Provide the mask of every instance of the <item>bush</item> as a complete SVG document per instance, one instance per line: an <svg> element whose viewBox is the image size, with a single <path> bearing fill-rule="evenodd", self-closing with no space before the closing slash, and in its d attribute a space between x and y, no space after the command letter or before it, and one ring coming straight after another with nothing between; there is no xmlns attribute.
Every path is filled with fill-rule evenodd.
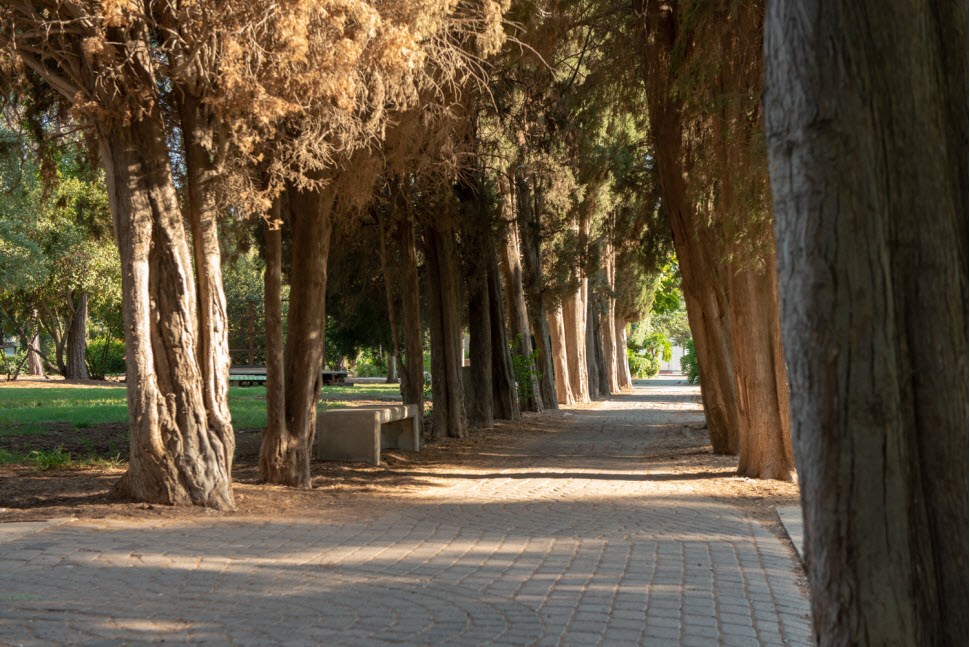
<svg viewBox="0 0 970 647"><path fill-rule="evenodd" d="M660 369L661 363L657 356L650 354L643 355L633 352L628 349L628 360L630 367L631 374L637 378L647 378L652 377L658 374Z"/></svg>
<svg viewBox="0 0 970 647"><path fill-rule="evenodd" d="M102 378L106 375L111 374L124 373L126 369L125 360L125 346L123 340L107 337L99 337L89 342L86 351L86 359L91 376Z"/></svg>
<svg viewBox="0 0 970 647"><path fill-rule="evenodd" d="M59 469L68 466L71 462L71 456L64 450L62 446L58 446L52 450L35 450L30 452L28 459L33 465L39 469L46 470Z"/></svg>
<svg viewBox="0 0 970 647"><path fill-rule="evenodd" d="M691 339L686 342L684 355L681 359L681 369L688 377L689 384L695 384L699 383L699 371L696 351L693 340Z"/></svg>

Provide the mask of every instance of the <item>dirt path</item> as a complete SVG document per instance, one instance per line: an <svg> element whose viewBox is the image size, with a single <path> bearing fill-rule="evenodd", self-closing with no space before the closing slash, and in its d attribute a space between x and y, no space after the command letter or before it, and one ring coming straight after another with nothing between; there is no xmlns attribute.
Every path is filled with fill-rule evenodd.
<svg viewBox="0 0 970 647"><path fill-rule="evenodd" d="M807 604L798 584L799 572L790 547L762 522L765 499L790 497L790 492L753 490L705 451L695 388L659 381L597 406L534 419L524 426L508 426L463 445L433 447L420 461L389 457L389 468L328 467L318 477L324 485L338 472L352 481L345 487L321 488L292 504L291 513L79 520L19 536L10 525L0 531L0 643L53 644L94 641L156 641L254 644L441 645L810 644ZM732 488L747 491L750 502L740 505L726 499ZM263 490L243 485L241 507Z"/></svg>

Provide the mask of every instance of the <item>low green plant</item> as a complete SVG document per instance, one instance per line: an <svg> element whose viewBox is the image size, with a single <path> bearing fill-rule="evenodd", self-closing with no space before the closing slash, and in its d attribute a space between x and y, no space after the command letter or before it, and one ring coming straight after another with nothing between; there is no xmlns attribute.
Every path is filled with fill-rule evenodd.
<svg viewBox="0 0 970 647"><path fill-rule="evenodd" d="M522 355L515 352L515 348L519 347L519 338L518 335L512 347L512 357L514 378L516 383L518 394L520 401L526 401L532 392L533 386L540 379L536 369L539 354L537 349L528 355Z"/></svg>
<svg viewBox="0 0 970 647"><path fill-rule="evenodd" d="M689 384L698 384L700 379L698 361L694 344L693 339L689 339L685 345L685 352L681 360L681 369L688 377Z"/></svg>
<svg viewBox="0 0 970 647"><path fill-rule="evenodd" d="M59 469L65 467L71 463L71 458L70 454L64 451L63 446L58 446L51 450L37 450L31 451L28 455L28 461L36 467L43 470L48 470Z"/></svg>

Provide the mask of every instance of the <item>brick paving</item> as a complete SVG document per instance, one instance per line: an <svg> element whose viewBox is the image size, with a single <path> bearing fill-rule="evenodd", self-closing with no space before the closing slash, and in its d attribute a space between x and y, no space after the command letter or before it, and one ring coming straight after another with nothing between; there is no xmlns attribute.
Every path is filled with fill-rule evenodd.
<svg viewBox="0 0 970 647"><path fill-rule="evenodd" d="M410 498L371 496L359 514L277 520L213 517L172 523L86 520L0 538L0 644L135 644L157 641L176 644L291 645L811 645L807 601L797 585L797 563L790 547L735 506L687 495L667 485L677 477L643 460L660 437L702 420L694 388L657 380L591 410L576 410L562 416L561 430L496 450L485 466L444 473Z"/></svg>

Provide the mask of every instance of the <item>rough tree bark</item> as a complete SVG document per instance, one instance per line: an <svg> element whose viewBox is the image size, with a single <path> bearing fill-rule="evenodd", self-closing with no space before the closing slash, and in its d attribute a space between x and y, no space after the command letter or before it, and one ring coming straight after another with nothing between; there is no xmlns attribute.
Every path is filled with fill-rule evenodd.
<svg viewBox="0 0 970 647"><path fill-rule="evenodd" d="M614 320L614 335L616 339L616 354L618 381L620 391L630 391L633 387L632 378L627 351L626 319L622 316L617 316Z"/></svg>
<svg viewBox="0 0 970 647"><path fill-rule="evenodd" d="M653 140L660 186L672 233L682 277L682 287L699 365L702 397L708 429L715 453L733 454L738 452L738 417L732 364L731 337L726 275L723 266L716 261L720 256L717 238L701 221L687 194L682 147L683 124L679 101L672 93L672 58L676 43L678 3L655 0L634 0L634 7L642 20L643 35L641 48Z"/></svg>
<svg viewBox="0 0 970 647"><path fill-rule="evenodd" d="M127 383L131 447L128 470L116 486L117 493L144 501L171 504L196 504L221 509L234 508L231 484L232 437L208 424L202 373L197 362L196 294L187 242L173 182L160 109L154 107L141 120L99 129L98 140L106 175L115 233L122 262L123 311L125 323Z"/></svg>
<svg viewBox="0 0 970 647"><path fill-rule="evenodd" d="M470 365L466 373L468 379L464 384L467 423L472 427L487 428L492 426L494 395L492 357L492 330L490 296L488 286L488 251L490 222L487 214L482 211L479 193L474 185L461 182L456 185L455 192L461 206L462 248L462 261L468 310Z"/></svg>
<svg viewBox="0 0 970 647"><path fill-rule="evenodd" d="M587 357L590 382L590 396L610 395L605 358L603 354L603 339L598 312L600 299L591 295L588 301L587 324Z"/></svg>
<svg viewBox="0 0 970 647"><path fill-rule="evenodd" d="M265 482L306 488L310 487L310 467L315 435L325 332L325 311L328 255L332 228L332 196L322 191L303 191L288 189L280 198L281 215L291 229L291 277L285 353L283 352L282 401L269 406L283 409L284 424L265 428L260 449L260 477ZM267 389L267 398L280 396L280 388L275 384L272 390ZM268 382L270 363L268 359L267 366ZM278 370L279 362L277 358L274 363ZM267 314L267 327L271 317ZM268 241L276 236L271 234Z"/></svg>
<svg viewBox="0 0 970 647"><path fill-rule="evenodd" d="M40 349L41 345L41 340L39 331L34 334L32 338L26 340L28 349L28 358L27 371L30 376L46 377L42 356L35 349Z"/></svg>
<svg viewBox="0 0 970 647"><path fill-rule="evenodd" d="M547 318L548 314L545 294L543 288L539 255L540 232L537 217L534 212L532 195L529 180L518 173L515 178L516 209L522 266L522 277L527 300L528 315L535 349L538 355L537 362L538 378L543 407L550 409L557 409L559 405L554 375L552 343Z"/></svg>
<svg viewBox="0 0 970 647"><path fill-rule="evenodd" d="M575 293L567 296L562 303L563 338L566 357L566 369L569 375L569 384L573 402L590 402L590 395L588 369L586 353L586 315L588 308L586 301L588 280L584 277Z"/></svg>
<svg viewBox="0 0 970 647"><path fill-rule="evenodd" d="M432 356L432 381L433 403L432 437L464 437L466 433L466 418L463 396L462 374L461 369L463 362L460 308L458 285L460 275L455 252L455 233L452 225L431 225L425 229L425 253L429 303L429 322Z"/></svg>
<svg viewBox="0 0 970 647"><path fill-rule="evenodd" d="M521 413L511 354L511 350L506 331L501 282L499 274L498 259L494 238L489 231L488 242L487 282L489 295L489 318L491 326L493 413L495 418L513 420L521 419Z"/></svg>
<svg viewBox="0 0 970 647"><path fill-rule="evenodd" d="M569 361L566 349L566 337L562 304L548 313L547 317L551 338L551 347L557 400L559 404L571 405L575 403L574 391L570 381Z"/></svg>
<svg viewBox="0 0 970 647"><path fill-rule="evenodd" d="M765 116L774 206L784 341L792 389L792 425L806 528L806 556L815 625L821 644L964 645L968 640L968 567L967 180L967 5L963 3L844 1L834 2L770 3L766 18Z"/></svg>
<svg viewBox="0 0 970 647"><path fill-rule="evenodd" d="M212 115L191 95L185 93L179 106L185 150L185 209L191 228L197 289L197 305L196 309L198 337L196 354L203 381L203 393L209 426L228 444L230 458L234 452L235 440L228 400L230 364L228 314L221 269L221 253L218 234L218 207L215 195L216 167L202 142L212 139Z"/></svg>
<svg viewBox="0 0 970 647"><path fill-rule="evenodd" d="M395 383L399 382L398 371L398 360L400 352L400 343L396 309L395 304L393 284L393 277L389 270L388 256L386 239L387 235L383 211L378 210L377 215L378 220L379 250L384 289L391 339L391 347L388 359L387 383Z"/></svg>
<svg viewBox="0 0 970 647"><path fill-rule="evenodd" d="M749 478L792 480L794 468L790 431L789 398L786 368L783 361L776 274L773 253L768 268L743 268L730 272L730 302L732 326L732 365L736 367L735 380L739 421L739 452L738 473ZM774 352L763 352L767 342Z"/></svg>
<svg viewBox="0 0 970 647"><path fill-rule="evenodd" d="M404 200L396 202L395 217L397 221L397 237L400 254L399 274L401 282L402 312L404 340L403 370L401 374L403 403L408 404L417 404L422 412L424 403L424 339L421 318L420 293L417 247L413 217Z"/></svg>
<svg viewBox="0 0 970 647"><path fill-rule="evenodd" d="M64 376L68 379L85 380L89 379L86 360L88 305L88 294L82 290L73 290L70 307L71 312L70 323L67 330L65 346L66 350L65 369Z"/></svg>
<svg viewBox="0 0 970 647"><path fill-rule="evenodd" d="M544 409L538 376L539 372L533 357L533 346L523 282L523 274L518 232L514 220L514 197L507 179L503 178L501 185L503 192L504 212L509 215L501 230L504 240L501 249L501 267L504 278L505 291L508 308L509 330L518 360L529 369L532 377L528 386L522 389L524 397L520 403L522 410L540 412Z"/></svg>
<svg viewBox="0 0 970 647"><path fill-rule="evenodd" d="M617 342L615 322L616 318L616 304L615 291L616 287L615 274L615 248L611 241L606 242L603 255L604 273L608 292L605 296L605 305L600 320L600 327L602 331L602 351L604 360L608 394L620 394Z"/></svg>

